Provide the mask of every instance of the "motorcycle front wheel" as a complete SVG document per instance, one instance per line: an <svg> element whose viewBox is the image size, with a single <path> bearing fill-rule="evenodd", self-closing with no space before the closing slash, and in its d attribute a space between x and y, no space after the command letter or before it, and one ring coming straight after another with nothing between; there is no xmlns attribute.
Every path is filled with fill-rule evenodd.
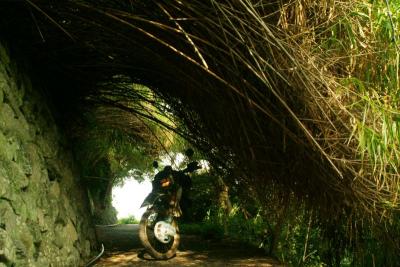
<svg viewBox="0 0 400 267"><path fill-rule="evenodd" d="M139 236L142 243L145 248L150 255L157 259L169 259L175 256L177 250L179 245L180 239L178 228L175 219L171 224L176 230L176 234L170 238L169 242L167 243L160 242L156 237L154 233L154 228L155 224L159 221L157 214L154 210L150 209L145 212L142 217L139 226Z"/></svg>

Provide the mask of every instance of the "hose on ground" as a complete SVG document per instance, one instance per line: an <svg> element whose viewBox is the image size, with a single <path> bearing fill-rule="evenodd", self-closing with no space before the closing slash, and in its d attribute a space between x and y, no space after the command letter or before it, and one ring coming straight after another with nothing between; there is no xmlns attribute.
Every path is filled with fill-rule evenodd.
<svg viewBox="0 0 400 267"><path fill-rule="evenodd" d="M104 246L102 242L101 247L101 252L96 256L91 259L85 266L85 267L89 267L91 266L103 255L104 251Z"/></svg>

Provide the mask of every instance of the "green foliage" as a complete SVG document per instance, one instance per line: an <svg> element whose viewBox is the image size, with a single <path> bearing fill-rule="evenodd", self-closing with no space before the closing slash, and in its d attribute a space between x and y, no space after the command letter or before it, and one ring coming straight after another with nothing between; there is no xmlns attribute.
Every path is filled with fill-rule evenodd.
<svg viewBox="0 0 400 267"><path fill-rule="evenodd" d="M94 122L93 124L87 125L85 136L79 138L76 143L76 154L82 163L85 162L82 166L83 170L87 173L97 172L99 174L106 174L107 171L97 169L98 167L103 168L109 168L108 172L111 173L115 177L121 178L127 176L129 171L133 169L144 171L149 170L151 159L142 142L117 128L113 128L107 125L102 125L101 122ZM102 160L106 160L109 164L106 166L95 166ZM107 179L112 177L103 177Z"/></svg>
<svg viewBox="0 0 400 267"><path fill-rule="evenodd" d="M318 40L321 49L330 54L332 58L341 58L334 66L342 65L346 68L345 73L347 77L342 77L339 81L345 89L341 96L347 98L344 102L348 102L348 111L359 116L352 116L350 122L353 128L353 133L349 138L348 145L355 139L358 144L358 155L362 163L361 170L371 172L367 174L375 177L372 182L376 184L376 188L391 190L385 185L389 185L394 175L398 175L398 167L400 158L399 133L400 124L399 115L400 87L399 89L400 44L397 36L392 35L399 31L400 5L398 1L389 1L389 11L385 1L358 1L351 6L348 13L333 22L328 29L328 35L320 35ZM373 201L389 208L396 206L396 195L392 199L383 197ZM392 25L389 13L391 13L393 20ZM367 176L365 172L359 176Z"/></svg>
<svg viewBox="0 0 400 267"><path fill-rule="evenodd" d="M137 224L139 223L139 219L138 221L132 214L131 216L129 216L125 218L118 219L118 224Z"/></svg>
<svg viewBox="0 0 400 267"><path fill-rule="evenodd" d="M93 217L93 221L95 224L102 225L108 225L115 224L117 221L117 212L115 208L112 205L108 204L106 206L100 209L96 209L94 212Z"/></svg>
<svg viewBox="0 0 400 267"><path fill-rule="evenodd" d="M182 224L179 226L182 234L191 235L197 235L202 237L205 239L221 240L224 236L224 232L222 226L208 221L203 221L205 222L196 223Z"/></svg>
<svg viewBox="0 0 400 267"><path fill-rule="evenodd" d="M224 235L248 244L262 248L269 254L277 258L290 266L375 266L395 266L400 260L396 240L400 240L400 221L398 216L384 226L375 226L368 221L357 218L350 220L346 217L333 221L325 220L322 214L316 214L304 206L293 205L288 207L286 212L281 212L283 205L277 210L273 203L268 207L260 208L258 203L253 201L243 202L243 196L241 199L231 198L234 202L233 208L229 214L219 207L218 198L218 191L212 182L217 178L204 176L198 180L198 191L192 195L194 207L190 210L201 210L202 218L196 218L203 223L183 224L182 233L205 236L215 235L220 236ZM272 251L274 235L276 235L276 249ZM277 214L283 214L282 221ZM356 237L350 240L349 236ZM351 231L358 231L352 234Z"/></svg>
<svg viewBox="0 0 400 267"><path fill-rule="evenodd" d="M357 228L353 228L347 225L348 219L344 218L335 224L329 223L315 216L304 207L299 208L292 208L283 222L283 226L278 234L276 251L272 254L283 262L292 266L396 266L400 259L396 245L396 240L399 240L399 220L394 220L392 224L384 227L377 227L367 223ZM226 221L220 220L222 213L216 214L208 218L208 222L223 227L227 227L227 235L234 238L265 249L269 254L272 243L272 238L278 222L271 217L264 217L262 210L254 216L248 216L236 206ZM356 240L349 241L349 227L358 231Z"/></svg>
<svg viewBox="0 0 400 267"><path fill-rule="evenodd" d="M269 245L266 232L266 222L259 213L253 217L249 217L245 215L239 207L235 205L232 210L227 219L225 223L223 219L221 218L225 216L223 211L218 212L219 222L223 224L226 223L227 229L227 234L237 239L243 240L244 242L255 245L261 247L265 247Z"/></svg>
<svg viewBox="0 0 400 267"><path fill-rule="evenodd" d="M139 141L118 129L107 127L109 126L98 124L88 126L86 138L79 138L75 143L75 153L79 163L81 164L82 175L87 185L90 189L97 207L102 209L106 206L110 205L111 199L111 192L112 186L123 183L125 177L132 176L138 180L144 179L140 174L150 169L151 159L147 150Z"/></svg>
<svg viewBox="0 0 400 267"><path fill-rule="evenodd" d="M192 174L192 188L190 192L186 192L189 197L189 201L188 206L183 215L183 221L190 223L202 221L205 219L209 210L217 205L218 194L215 185L216 177L207 173L201 174ZM185 203L182 204L185 205Z"/></svg>

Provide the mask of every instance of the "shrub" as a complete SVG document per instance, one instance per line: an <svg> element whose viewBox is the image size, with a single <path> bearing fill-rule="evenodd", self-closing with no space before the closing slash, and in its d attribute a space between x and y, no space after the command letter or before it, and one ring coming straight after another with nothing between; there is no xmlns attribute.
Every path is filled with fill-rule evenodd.
<svg viewBox="0 0 400 267"><path fill-rule="evenodd" d="M180 226L180 231L182 234L193 235L197 235L207 239L219 240L223 238L224 234L223 229L220 225L205 221L205 222L198 223L182 224Z"/></svg>
<svg viewBox="0 0 400 267"><path fill-rule="evenodd" d="M137 224L140 222L132 215L129 216L124 218L122 218L118 220L118 224Z"/></svg>

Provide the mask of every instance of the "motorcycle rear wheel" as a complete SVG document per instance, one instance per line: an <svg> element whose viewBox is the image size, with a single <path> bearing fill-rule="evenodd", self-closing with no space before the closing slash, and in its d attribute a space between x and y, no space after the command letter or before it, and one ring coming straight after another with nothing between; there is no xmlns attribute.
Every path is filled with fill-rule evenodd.
<svg viewBox="0 0 400 267"><path fill-rule="evenodd" d="M166 244L159 241L155 236L154 231L154 227L158 220L155 218L153 218L155 213L156 214L154 210L147 210L142 216L139 226L139 236L142 243L145 248L150 255L157 259L165 259L163 260L169 259L175 256L177 250L180 242L180 237L176 221L174 219L172 223L176 230L176 234L171 238L170 242L166 243Z"/></svg>

